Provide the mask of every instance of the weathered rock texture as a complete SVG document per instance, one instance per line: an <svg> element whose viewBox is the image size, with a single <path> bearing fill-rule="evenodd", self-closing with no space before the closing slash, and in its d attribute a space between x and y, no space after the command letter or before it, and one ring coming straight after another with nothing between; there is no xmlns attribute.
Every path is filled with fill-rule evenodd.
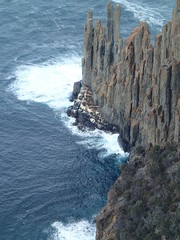
<svg viewBox="0 0 180 240"><path fill-rule="evenodd" d="M91 88L86 86L86 87L81 88L81 82L78 82L74 84L74 88L73 93L71 99L72 100L74 101L74 105L69 107L67 110L67 115L75 118L76 120L74 124L75 125L81 130L85 130L87 128L94 130L97 128L101 130L109 131L114 132L118 132L118 129L114 126L105 121L102 115L99 111L98 109L100 109L94 103L92 96L92 92Z"/></svg>
<svg viewBox="0 0 180 240"><path fill-rule="evenodd" d="M126 41L120 38L120 18L121 10L118 4L115 11L109 2L107 8L107 18L106 27L103 26L100 20L95 21L94 28L92 13L90 10L84 32L84 58L82 59L83 77L82 84L92 89L94 103L99 106L99 110L106 121L113 125L117 126L124 141L129 143L130 146L141 145L145 146L151 142L154 147L156 144L163 145L168 141L170 142L179 143L180 137L180 0L176 0L176 7L173 12L172 21L168 22L163 28L161 33L155 37L154 47L150 41L150 33L147 23L141 22L139 27L135 28Z"/></svg>
<svg viewBox="0 0 180 240"><path fill-rule="evenodd" d="M129 165L121 165L122 174L110 190L108 196L108 202L105 208L101 211L96 220L97 230L96 240L101 240L179 240L180 238L180 185L180 153L175 145L167 145L163 147L156 146L150 149L145 149L139 146L131 154L131 160Z"/></svg>
<svg viewBox="0 0 180 240"><path fill-rule="evenodd" d="M117 127L124 142L129 144L131 149L130 164L124 168L121 175L109 192L107 204L98 216L96 221L97 229L96 240L131 240L179 239L180 234L179 221L179 200L180 196L179 185L180 149L180 124L180 0L176 0L176 7L173 11L172 21L168 22L163 28L161 33L155 37L154 46L150 41L150 33L147 23L141 22L139 27L135 28L126 41L120 38L120 19L121 9L117 4L115 12L112 5L108 2L107 11L107 20L105 28L99 19L93 24L93 12L89 11L84 33L84 57L82 61L83 74L82 89L91 89L92 103L100 113L105 121ZM174 145L167 145L169 142Z"/></svg>

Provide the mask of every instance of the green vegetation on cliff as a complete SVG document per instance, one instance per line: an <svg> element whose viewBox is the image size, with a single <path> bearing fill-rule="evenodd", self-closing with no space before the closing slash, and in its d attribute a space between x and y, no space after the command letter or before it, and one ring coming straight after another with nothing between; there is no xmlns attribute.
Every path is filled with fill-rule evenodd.
<svg viewBox="0 0 180 240"><path fill-rule="evenodd" d="M126 149L131 149L130 164L121 166L122 173L108 194L108 201L105 207L98 216L96 221L97 231L96 240L176 240L180 239L180 152L180 35L180 0L176 0L176 6L172 14L172 19L162 28L162 32L155 37L154 45L152 45L148 24L142 21L139 26L135 28L126 40L122 39L120 33L120 23L121 7L117 5L115 11L113 5L109 2L107 6L107 19L105 27L99 19L93 23L93 14L89 10L87 22L84 29L84 57L82 61L82 87L73 107L68 110L69 115L77 117L77 123L83 123L87 120L87 124L103 129L103 123L117 128L120 133L120 137L125 144Z"/></svg>
<svg viewBox="0 0 180 240"><path fill-rule="evenodd" d="M130 165L121 165L122 174L111 189L109 193L107 205L101 212L97 218L97 239L112 240L120 239L129 240L158 240L162 239L171 240L176 240L180 239L180 157L180 153L175 146L168 144L164 147L156 146L146 151L141 147L136 148L132 153L130 159Z"/></svg>

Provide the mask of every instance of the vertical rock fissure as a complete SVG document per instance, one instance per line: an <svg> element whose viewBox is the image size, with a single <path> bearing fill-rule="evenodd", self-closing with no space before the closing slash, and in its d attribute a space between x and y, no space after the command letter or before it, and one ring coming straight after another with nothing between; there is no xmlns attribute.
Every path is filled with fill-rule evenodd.
<svg viewBox="0 0 180 240"><path fill-rule="evenodd" d="M151 143L152 145L161 144L167 141L173 141L178 142L180 133L177 113L179 113L178 107L180 92L179 76L180 54L180 0L177 0L172 19L163 28L161 33L155 37L154 47L150 41L150 33L147 23L141 22L139 26L134 29L126 41L120 38L120 20L121 10L120 5L117 5L115 11L113 5L109 2L107 6L107 16L106 27L103 26L100 20L96 20L93 28L92 11L89 12L84 34L84 59L82 60L83 74L83 85L91 88L94 101L99 106L99 110L107 122L116 126L120 129L121 137L131 145L140 144L145 145Z"/></svg>

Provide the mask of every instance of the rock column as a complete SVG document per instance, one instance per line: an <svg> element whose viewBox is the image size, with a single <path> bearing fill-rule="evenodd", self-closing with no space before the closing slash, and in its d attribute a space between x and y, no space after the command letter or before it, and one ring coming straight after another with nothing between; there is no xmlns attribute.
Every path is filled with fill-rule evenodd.
<svg viewBox="0 0 180 240"><path fill-rule="evenodd" d="M92 11L90 11L88 13L88 17L86 25L85 23L84 32L84 57L82 60L82 69L83 81L82 81L85 86L91 86L91 76L93 64L93 44L92 46L93 40L93 16Z"/></svg>
<svg viewBox="0 0 180 240"><path fill-rule="evenodd" d="M121 10L118 4L115 11L109 1L107 6L107 18L106 27L103 26L100 20L95 21L94 29L93 30L92 12L88 12L88 20L85 26L84 57L82 61L83 67L83 85L91 87L94 101L99 106L99 110L107 122L118 127L123 140L133 146L137 144L146 145L150 143L154 145L167 143L167 141L178 142L180 133L179 119L180 85L180 0L177 0L172 19L163 28L161 33L155 37L155 42L153 47L150 41L150 33L147 23L141 22L139 26L134 29L126 41L120 38L120 18Z"/></svg>

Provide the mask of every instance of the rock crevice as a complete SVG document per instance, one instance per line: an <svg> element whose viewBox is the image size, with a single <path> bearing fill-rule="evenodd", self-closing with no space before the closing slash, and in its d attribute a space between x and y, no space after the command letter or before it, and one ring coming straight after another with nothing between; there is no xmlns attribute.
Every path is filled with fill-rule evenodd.
<svg viewBox="0 0 180 240"><path fill-rule="evenodd" d="M124 141L129 142L130 146L141 145L145 146L150 143L154 146L157 144L163 144L169 141L177 143L179 142L180 129L179 114L180 88L180 23L179 0L177 0L176 8L173 11L172 21L169 21L163 28L161 33L155 37L154 45L151 44L149 29L147 23L141 22L139 26L135 28L126 40L120 38L120 18L121 10L118 4L115 11L110 2L107 6L107 20L105 28L100 20L96 20L94 26L91 12L88 13L88 20L85 26L84 37L84 57L82 61L83 69L83 86L89 86L92 90L94 103L99 106L99 110L106 121L113 125L117 126Z"/></svg>
<svg viewBox="0 0 180 240"><path fill-rule="evenodd" d="M120 5L116 5L116 10L109 2L107 6L107 20L105 28L100 20L96 20L93 26L93 16L90 10L88 14L88 19L84 29L84 57L82 61L82 67L83 77L81 90L78 83L75 84L72 99L76 98L74 106L69 108L67 114L76 118L76 123L81 129L84 125L91 128L99 128L105 130L117 131L120 133L119 140L125 150L131 149L131 153L128 166L121 166L122 173L110 190L107 203L96 219L97 232L96 240L170 239L179 240L180 232L178 227L179 217L179 200L180 194L179 190L180 140L180 0L176 0L176 7L173 11L172 18L155 38L154 45L151 44L148 23L142 22L133 30L129 37L125 40L120 37L120 16L121 12Z"/></svg>

